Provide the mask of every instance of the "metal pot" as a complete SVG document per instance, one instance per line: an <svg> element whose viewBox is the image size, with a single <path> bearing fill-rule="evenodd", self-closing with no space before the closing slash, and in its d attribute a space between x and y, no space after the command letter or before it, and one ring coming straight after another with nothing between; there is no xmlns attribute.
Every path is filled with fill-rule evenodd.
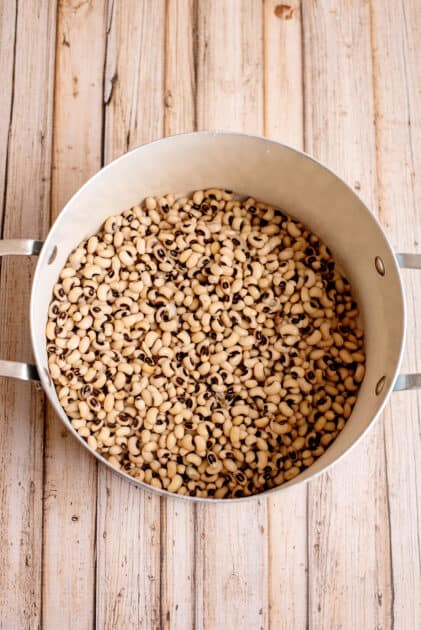
<svg viewBox="0 0 421 630"><path fill-rule="evenodd" d="M48 372L45 327L53 286L68 256L78 243L97 231L106 217L133 206L146 196L171 192L179 194L211 187L222 187L246 194L282 208L305 223L326 242L351 283L360 306L366 338L366 373L352 414L343 430L323 455L310 467L293 480L263 494L271 494L313 478L339 459L359 441L382 410L392 390L411 389L421 386L421 374L398 376L405 333L405 307L399 267L421 268L421 255L401 254L395 255L379 223L355 193L331 171L306 154L265 138L233 133L198 132L170 137L140 147L122 156L97 173L69 201L53 225L45 242L30 240L8 240L0 242L0 255L39 255L33 281L30 308L30 328L36 366L23 363L0 361L0 376L40 381L57 414L76 439L102 462L114 469L102 456L92 451L73 428L59 402ZM127 479L150 490L154 489L123 472L115 471ZM188 500L212 501L216 500L182 497ZM162 495L175 496L165 491L155 490Z"/></svg>

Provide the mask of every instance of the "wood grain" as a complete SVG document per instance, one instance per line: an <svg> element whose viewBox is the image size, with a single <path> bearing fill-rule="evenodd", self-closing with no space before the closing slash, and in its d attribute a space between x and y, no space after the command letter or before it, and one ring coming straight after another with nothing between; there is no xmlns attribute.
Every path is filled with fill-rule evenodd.
<svg viewBox="0 0 421 630"><path fill-rule="evenodd" d="M257 629L267 627L268 605L267 581L267 521L266 500L234 505L207 506L197 505L197 566L196 627L210 629L228 628ZM197 112L198 128L227 129L259 133L263 132L263 77L262 14L259 3L234 1L229 3L203 1L198 3Z"/></svg>
<svg viewBox="0 0 421 630"><path fill-rule="evenodd" d="M390 627L392 599L389 547L389 531L382 424L378 423L353 452L330 471L309 484L308 544L309 548L309 623L310 628L328 627L345 629ZM303 4L305 67L305 125L306 149L334 169L359 192L370 208L376 210L374 108L372 86L362 81L362 68L365 76L371 77L370 6L364 1L350 3L345 1Z"/></svg>
<svg viewBox="0 0 421 630"><path fill-rule="evenodd" d="M15 66L15 47L17 8L15 0L9 0L0 4L0 64L2 69L3 81L3 88L0 95L0 204L0 225L3 226L3 218L5 210L4 205L4 201L7 178L7 161L9 142L9 132L12 110Z"/></svg>
<svg viewBox="0 0 421 630"><path fill-rule="evenodd" d="M264 134L285 144L290 144L296 148L303 149L303 98L302 22L301 10L299 0L289 3L288 19L279 16L279 3L275 0L264 0L264 21L263 25L264 47Z"/></svg>
<svg viewBox="0 0 421 630"><path fill-rule="evenodd" d="M7 157L2 153L1 174L5 214L2 237L42 237L48 229L51 146L52 93L54 73L55 3L43 2L25 3L19 6L7 1L1 13L3 38L1 50L5 64L5 75L9 80L0 110L7 117L2 123L2 141L6 141ZM43 451L43 395L28 384L2 380L0 387L0 414L1 430L0 453L0 530L3 543L0 554L0 627L6 630L13 628L36 628L40 627L41 601L42 499ZM2 262L0 285L0 357L18 360L31 360L28 320L29 298L33 262L30 258L9 259ZM15 39L13 50L6 50L8 43ZM17 28L13 37L9 31L14 22ZM32 97L28 106L28 93Z"/></svg>
<svg viewBox="0 0 421 630"><path fill-rule="evenodd" d="M96 621L97 627L106 630L118 628L161 628L160 535L160 497L142 491L100 466L98 470L97 608ZM142 3L115 3L110 6L108 33L104 100L106 104L104 155L107 162L129 149L163 135L164 127L163 104L164 92L165 2L150 0Z"/></svg>
<svg viewBox="0 0 421 630"><path fill-rule="evenodd" d="M164 96L165 116L165 136L195 130L196 124L196 49L197 39L196 22L197 16L196 11L197 5L195 0L167 0L166 7L165 40L165 92Z"/></svg>
<svg viewBox="0 0 421 630"><path fill-rule="evenodd" d="M194 627L195 611L195 572L196 568L195 545L196 506L183 501L161 499L161 547L160 551L161 563L161 627L166 630L183 630ZM192 0L169 0L166 5L165 44L165 71L164 122L165 136L194 130L196 125L196 109L195 105L196 77L194 61L195 39L195 8Z"/></svg>
<svg viewBox="0 0 421 630"><path fill-rule="evenodd" d="M263 44L262 40L263 28L261 5L253 0L232 0L228 3L217 0L197 0L197 7L197 119L198 129L219 129L261 134L263 125Z"/></svg>
<svg viewBox="0 0 421 630"><path fill-rule="evenodd" d="M307 486L292 489L286 494L268 499L268 515L269 611L269 628L292 630L305 628L307 619ZM303 106L302 45L301 36L302 32L301 15L299 2L292 4L288 20L278 16L278 0L269 0L264 3L264 133L269 137L303 150ZM287 537L282 534L288 532Z"/></svg>
<svg viewBox="0 0 421 630"><path fill-rule="evenodd" d="M377 165L380 218L394 246L397 251L420 251L421 236L421 178L421 70L418 62L421 31L421 15L418 2L402 3L388 3L383 8L372 2L373 79L374 83L376 115ZM414 628L419 626L421 618L421 555L419 518L421 505L420 476L421 455L419 403L421 397L415 392L394 393L385 415L385 447L389 513L391 536L391 569L393 577L393 598L392 621L395 628ZM407 319L408 325L406 351L404 356L403 371L421 371L421 331L419 323L421 286L420 273L408 271L402 274L407 298Z"/></svg>
<svg viewBox="0 0 421 630"><path fill-rule="evenodd" d="M91 628L94 621L97 468L95 459L73 439L49 406L47 416L45 451L44 495L43 586L43 625L47 628ZM53 221L70 197L93 174L101 167L102 101L106 22L106 2L98 0L91 4L81 3L71 0L62 0L59 4L57 20L54 127L51 217ZM87 55L92 61L86 64Z"/></svg>

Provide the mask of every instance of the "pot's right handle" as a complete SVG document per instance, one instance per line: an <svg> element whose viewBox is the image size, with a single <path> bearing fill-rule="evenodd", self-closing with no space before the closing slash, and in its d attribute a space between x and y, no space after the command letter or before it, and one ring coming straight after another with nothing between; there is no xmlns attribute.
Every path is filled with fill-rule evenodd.
<svg viewBox="0 0 421 630"><path fill-rule="evenodd" d="M393 389L395 391L421 389L421 373L417 373L413 374L403 374L399 375L395 382ZM400 268L415 269L421 269L421 254L399 253L395 255Z"/></svg>
<svg viewBox="0 0 421 630"><path fill-rule="evenodd" d="M42 241L29 239L11 239L9 240L0 240L0 256L15 255L39 255L43 244ZM38 371L35 365L24 363L4 360L0 360L0 376L25 380L39 381Z"/></svg>

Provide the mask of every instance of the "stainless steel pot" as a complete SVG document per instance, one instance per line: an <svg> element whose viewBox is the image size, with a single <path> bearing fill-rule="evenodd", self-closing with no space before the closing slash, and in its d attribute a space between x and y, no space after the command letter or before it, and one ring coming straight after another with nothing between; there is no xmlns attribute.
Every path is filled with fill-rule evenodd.
<svg viewBox="0 0 421 630"><path fill-rule="evenodd" d="M86 443L72 427L58 400L48 372L45 327L53 286L68 256L79 242L97 231L106 217L133 206L146 196L173 192L179 194L210 187L222 187L252 196L282 208L308 225L326 242L352 284L361 309L366 338L367 370L354 410L344 429L330 447L314 464L288 483L264 493L272 494L315 477L339 459L359 441L380 413L393 389L397 390L421 387L421 374L398 375L405 335L405 307L399 267L421 268L421 255L395 254L377 220L352 190L331 171L306 154L264 138L232 133L197 132L166 138L138 148L122 156L97 173L73 197L64 208L51 229L45 243L32 240L8 240L0 242L0 255L39 255L33 281L30 308L30 329L36 365L0 360L0 376L40 381L56 412L70 432L102 462L114 469L102 456L90 450ZM150 486L135 480L124 472L116 471L130 481L151 490ZM184 496L185 500L216 501ZM164 495L175 496L165 491L154 490Z"/></svg>

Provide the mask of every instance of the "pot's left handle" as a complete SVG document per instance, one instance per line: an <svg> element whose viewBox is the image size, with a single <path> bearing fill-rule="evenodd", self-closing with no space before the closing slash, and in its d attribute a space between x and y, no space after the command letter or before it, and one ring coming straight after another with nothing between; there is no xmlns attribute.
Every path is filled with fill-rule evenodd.
<svg viewBox="0 0 421 630"><path fill-rule="evenodd" d="M27 239L12 239L10 240L0 240L0 256L15 255L39 255L43 244L42 241ZM3 360L0 359L0 376L25 380L39 381L38 371L35 365L25 363Z"/></svg>

